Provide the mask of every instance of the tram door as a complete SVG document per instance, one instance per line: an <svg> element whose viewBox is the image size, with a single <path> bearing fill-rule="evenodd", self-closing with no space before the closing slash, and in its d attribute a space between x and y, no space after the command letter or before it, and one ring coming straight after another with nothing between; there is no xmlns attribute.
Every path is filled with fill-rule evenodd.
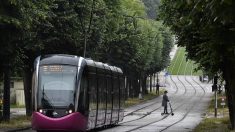
<svg viewBox="0 0 235 132"><path fill-rule="evenodd" d="M119 82L117 74L114 74L113 79L112 83L113 81L112 97L113 95L113 103L112 118L112 122L115 123L118 121L119 106Z"/></svg>
<svg viewBox="0 0 235 132"><path fill-rule="evenodd" d="M97 69L97 78L98 82L97 86L98 90L98 107L97 122L97 126L102 125L104 125L105 121L106 104L105 90L106 90L105 69Z"/></svg>
<svg viewBox="0 0 235 132"><path fill-rule="evenodd" d="M119 75L119 79L120 83L119 82L120 86L120 93L119 91L120 99L120 104L119 117L119 121L122 121L124 117L124 110L125 96L125 87L124 83L125 81L123 76L121 75Z"/></svg>
<svg viewBox="0 0 235 132"><path fill-rule="evenodd" d="M109 73L106 74L106 85L107 83L106 94L107 103L106 106L107 104L106 117L106 123L104 124L110 124L111 122L112 107L112 80L110 70Z"/></svg>
<svg viewBox="0 0 235 132"><path fill-rule="evenodd" d="M89 99L89 110L88 127L90 128L94 128L96 124L96 120L97 104L97 83L96 72L96 68L94 67L89 67L88 70L88 85L89 93L88 91Z"/></svg>

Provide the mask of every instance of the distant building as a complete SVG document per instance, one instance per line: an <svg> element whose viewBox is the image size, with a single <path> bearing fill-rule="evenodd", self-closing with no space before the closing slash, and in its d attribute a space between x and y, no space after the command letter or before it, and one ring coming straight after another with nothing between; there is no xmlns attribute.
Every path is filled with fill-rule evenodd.
<svg viewBox="0 0 235 132"><path fill-rule="evenodd" d="M22 78L17 77L13 77L11 78L10 87L10 102L11 104L15 104L20 106L25 105L25 101L24 90L23 82ZM1 81L0 86L0 93L3 98L3 84Z"/></svg>

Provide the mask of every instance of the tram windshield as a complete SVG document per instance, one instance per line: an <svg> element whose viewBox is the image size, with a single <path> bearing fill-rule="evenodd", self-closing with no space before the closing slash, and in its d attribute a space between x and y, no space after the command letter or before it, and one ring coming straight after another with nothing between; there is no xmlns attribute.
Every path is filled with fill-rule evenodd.
<svg viewBox="0 0 235 132"><path fill-rule="evenodd" d="M38 106L44 109L50 109L67 107L73 105L74 107L74 95L75 91L76 77L77 69L75 66L61 65L43 65L45 66L40 66L39 71L39 79L38 98Z"/></svg>

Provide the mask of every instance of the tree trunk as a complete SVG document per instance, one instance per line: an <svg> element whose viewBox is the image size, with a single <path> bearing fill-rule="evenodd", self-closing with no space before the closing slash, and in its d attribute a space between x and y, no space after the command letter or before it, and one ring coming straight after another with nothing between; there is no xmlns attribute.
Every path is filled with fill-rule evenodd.
<svg viewBox="0 0 235 132"><path fill-rule="evenodd" d="M235 101L235 67L234 67L235 65L230 63L227 63L227 65L225 65L223 73L224 73L223 76L226 82L225 89L226 89L226 93L228 104L230 120L232 129L234 130L235 128L235 103L234 105Z"/></svg>
<svg viewBox="0 0 235 132"><path fill-rule="evenodd" d="M3 120L8 121L9 121L10 117L10 67L8 64L6 67L5 65L4 72L4 88L3 103Z"/></svg>
<svg viewBox="0 0 235 132"><path fill-rule="evenodd" d="M150 94L152 91L152 76L151 74L149 79L150 83Z"/></svg>
<svg viewBox="0 0 235 132"><path fill-rule="evenodd" d="M129 87L128 82L128 77L125 77L125 100L127 100L129 96L129 88L128 85Z"/></svg>
<svg viewBox="0 0 235 132"><path fill-rule="evenodd" d="M155 81L156 77L156 74L154 73L153 86L156 86L156 79Z"/></svg>
<svg viewBox="0 0 235 132"><path fill-rule="evenodd" d="M147 76L143 76L142 79L142 91L143 89L142 93L144 94L148 94L147 85Z"/></svg>
<svg viewBox="0 0 235 132"><path fill-rule="evenodd" d="M233 113L233 105L231 99L232 101L232 97L230 93L231 91L228 85L228 82L226 81L225 89L226 91L227 102L229 110L229 114L230 120L232 126L233 127L232 123L233 125L234 123L233 124L234 120L233 118L232 118L234 114Z"/></svg>
<svg viewBox="0 0 235 132"><path fill-rule="evenodd" d="M130 77L129 79L129 95L132 99L134 96L134 92L132 83L132 79Z"/></svg>
<svg viewBox="0 0 235 132"><path fill-rule="evenodd" d="M24 71L24 88L25 98L26 114L27 116L31 116L32 112L32 109L31 104L32 106L32 100L31 102L32 98L31 99L32 95L31 97L32 83L32 69L30 68L25 68Z"/></svg>
<svg viewBox="0 0 235 132"><path fill-rule="evenodd" d="M132 80L132 85L133 93L134 97L138 97L140 90L140 86L138 80L138 78L136 78Z"/></svg>
<svg viewBox="0 0 235 132"><path fill-rule="evenodd" d="M234 79L233 78L233 83L231 79L227 84L226 82L226 93L228 104L229 109L229 113L231 125L233 130L235 129L235 121L234 123L235 119L235 106L234 101L235 103L235 96L234 98L235 94L235 90L234 89L235 85Z"/></svg>
<svg viewBox="0 0 235 132"><path fill-rule="evenodd" d="M138 80L138 84L137 93L136 93L138 97L139 93L143 94L141 93L143 92L142 89L143 91L141 84L142 84L142 80L139 76Z"/></svg>

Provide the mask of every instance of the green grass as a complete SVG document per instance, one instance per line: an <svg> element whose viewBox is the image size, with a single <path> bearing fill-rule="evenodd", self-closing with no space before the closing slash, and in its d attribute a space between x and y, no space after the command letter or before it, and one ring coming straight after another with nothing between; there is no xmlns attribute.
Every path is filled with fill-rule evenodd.
<svg viewBox="0 0 235 132"><path fill-rule="evenodd" d="M143 99L135 98L128 98L125 102L125 106L126 108L140 103L145 102L145 101L150 100L159 96L162 95L165 90L164 88L160 88L159 93L159 95L156 94L156 91L152 91L152 92L147 94L143 96Z"/></svg>
<svg viewBox="0 0 235 132"><path fill-rule="evenodd" d="M194 132L230 132L229 127L230 125L229 118L227 115L226 117L220 118L205 118L194 130Z"/></svg>
<svg viewBox="0 0 235 132"><path fill-rule="evenodd" d="M221 98L226 96L223 94L218 94L217 105L218 109L217 107L218 115L222 115L224 111L225 116L226 115L228 115L229 111L226 103L225 107L224 105L224 109L223 106L221 104L222 100L223 99ZM209 115L210 113L214 114L215 99L213 95L212 98L212 99L209 106L208 111Z"/></svg>
<svg viewBox="0 0 235 132"><path fill-rule="evenodd" d="M186 60L186 53L185 48L181 47L179 47L172 61L170 66L168 67L168 71L169 71L171 75L202 75L202 71L195 72L194 70L197 66L194 62L190 60Z"/></svg>
<svg viewBox="0 0 235 132"><path fill-rule="evenodd" d="M226 104L224 108L220 105L222 99L221 99L224 95L220 94L222 95L218 95L218 107L217 111L218 115L218 118L215 118L214 115L214 105L215 103L214 96L213 96L207 111L207 115L203 120L194 130L194 132L235 132L230 130L231 127L229 118L229 114L228 109Z"/></svg>
<svg viewBox="0 0 235 132"><path fill-rule="evenodd" d="M8 121L2 121L0 124L0 128L3 129L9 129L22 128L27 127L31 125L31 117L23 116L18 116L18 117L10 119L10 121L6 122Z"/></svg>
<svg viewBox="0 0 235 132"><path fill-rule="evenodd" d="M25 106L23 105L12 104L11 103L10 108L25 108Z"/></svg>

